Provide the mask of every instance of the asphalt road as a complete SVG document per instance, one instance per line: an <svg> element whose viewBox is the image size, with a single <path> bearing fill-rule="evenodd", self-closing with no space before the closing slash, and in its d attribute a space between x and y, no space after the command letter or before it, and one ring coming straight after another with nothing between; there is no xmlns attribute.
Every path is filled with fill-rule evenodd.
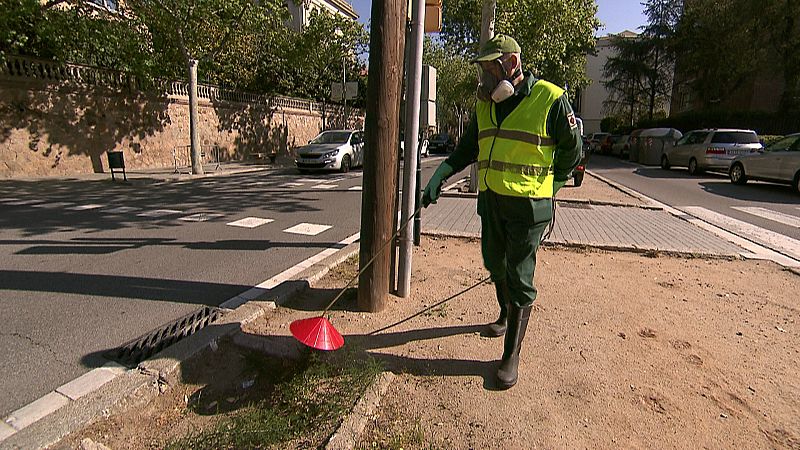
<svg viewBox="0 0 800 450"><path fill-rule="evenodd" d="M360 231L361 173L304 175L290 169L177 182L129 186L102 181L68 180L0 181L0 348L4 357L0 370L0 418L60 386L105 362L104 353L208 304L216 306ZM249 229L229 224L246 217L272 220ZM320 225L314 235L285 232L301 223ZM441 158L426 158L422 167L434 167Z"/></svg>
<svg viewBox="0 0 800 450"><path fill-rule="evenodd" d="M784 237L784 241L793 245L790 240L800 240L800 196L793 192L790 186L763 182L750 182L742 186L732 184L726 175L721 173L705 173L700 176L690 176L685 168L673 168L665 171L658 167L646 166L628 162L612 156L592 155L588 167L592 171L644 194L661 202L682 210L703 209L776 233ZM774 220L775 216L783 216L784 222Z"/></svg>

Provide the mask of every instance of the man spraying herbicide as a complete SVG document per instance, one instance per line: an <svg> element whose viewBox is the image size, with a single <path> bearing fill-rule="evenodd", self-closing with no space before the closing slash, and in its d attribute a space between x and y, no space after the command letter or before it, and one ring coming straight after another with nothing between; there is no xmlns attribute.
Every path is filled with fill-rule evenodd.
<svg viewBox="0 0 800 450"><path fill-rule="evenodd" d="M519 44L509 36L497 35L486 43L473 63L479 64L480 77L476 110L457 148L437 169L424 190L423 207L436 202L445 180L477 160L479 191L477 209L482 225L481 247L484 264L495 284L500 313L498 320L488 326L485 334L496 337L505 335L504 353L497 374L498 387L506 389L515 385L518 378L519 353L537 291L533 283L537 251L544 231L553 218L555 193L563 186L580 159L581 139L574 114L564 90L549 82L537 79L529 72L523 72Z"/></svg>

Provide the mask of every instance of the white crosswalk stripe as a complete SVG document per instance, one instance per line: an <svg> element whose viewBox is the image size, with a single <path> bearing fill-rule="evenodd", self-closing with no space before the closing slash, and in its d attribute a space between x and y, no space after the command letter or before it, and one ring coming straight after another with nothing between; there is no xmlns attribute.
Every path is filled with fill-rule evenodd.
<svg viewBox="0 0 800 450"><path fill-rule="evenodd" d="M294 234L299 234L313 236L317 235L333 227L329 225L325 225L306 223L301 223L282 231Z"/></svg>
<svg viewBox="0 0 800 450"><path fill-rule="evenodd" d="M182 217L179 220L190 222L203 222L211 220L223 216L223 214L213 213L197 213L188 216Z"/></svg>
<svg viewBox="0 0 800 450"><path fill-rule="evenodd" d="M314 186L311 187L314 189L326 189L324 190L336 188L338 186L331 184L318 184Z"/></svg>
<svg viewBox="0 0 800 450"><path fill-rule="evenodd" d="M136 214L141 217L161 217L171 215L181 214L183 212L178 210L164 209L158 209L154 210L146 211Z"/></svg>
<svg viewBox="0 0 800 450"><path fill-rule="evenodd" d="M359 186L355 186L348 188L348 190L353 191L362 191L362 186L358 185Z"/></svg>
<svg viewBox="0 0 800 450"><path fill-rule="evenodd" d="M294 182L288 182L280 185L278 186L283 187L299 187L304 186L304 183Z"/></svg>
<svg viewBox="0 0 800 450"><path fill-rule="evenodd" d="M88 204L84 205L80 205L69 208L67 209L79 211L96 209L104 207L106 205L94 204Z"/></svg>
<svg viewBox="0 0 800 450"><path fill-rule="evenodd" d="M800 228L800 217L798 217L760 207L733 207L731 208L740 211L790 226Z"/></svg>
<svg viewBox="0 0 800 450"><path fill-rule="evenodd" d="M800 259L800 241L796 240L792 238L718 213L702 207L690 206L678 208L702 220L722 228L743 237L765 245L774 250L796 259Z"/></svg>
<svg viewBox="0 0 800 450"><path fill-rule="evenodd" d="M62 209L68 206L72 205L72 203L66 202L54 202L50 203L46 203L36 204L31 205L31 206L39 208L56 209Z"/></svg>
<svg viewBox="0 0 800 450"><path fill-rule="evenodd" d="M118 207L107 209L106 208L105 212L112 213L123 214L139 210L139 208L124 206L120 206L122 207Z"/></svg>
<svg viewBox="0 0 800 450"><path fill-rule="evenodd" d="M247 217L242 219L228 223L225 225L247 228L254 228L274 221L274 219L270 219L254 217Z"/></svg>

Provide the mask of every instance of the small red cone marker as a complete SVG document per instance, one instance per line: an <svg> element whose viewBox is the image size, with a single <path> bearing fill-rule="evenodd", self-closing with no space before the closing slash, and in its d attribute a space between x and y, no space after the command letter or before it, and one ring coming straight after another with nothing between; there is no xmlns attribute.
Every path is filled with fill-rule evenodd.
<svg viewBox="0 0 800 450"><path fill-rule="evenodd" d="M296 339L305 345L320 350L329 351L336 350L342 347L344 343L344 339L327 318L322 316L318 317L310 318L295 321L290 324L290 331Z"/></svg>

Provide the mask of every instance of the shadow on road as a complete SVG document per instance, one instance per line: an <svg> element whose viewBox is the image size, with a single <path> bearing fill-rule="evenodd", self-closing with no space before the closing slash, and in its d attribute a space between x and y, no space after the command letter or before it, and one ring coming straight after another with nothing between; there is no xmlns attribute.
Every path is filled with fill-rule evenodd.
<svg viewBox="0 0 800 450"><path fill-rule="evenodd" d="M792 187L788 185L784 185L758 182L750 182L745 185L735 185L729 182L701 182L700 185L706 192L717 195L739 200L767 203L784 204L800 204L800 196L793 192Z"/></svg>

